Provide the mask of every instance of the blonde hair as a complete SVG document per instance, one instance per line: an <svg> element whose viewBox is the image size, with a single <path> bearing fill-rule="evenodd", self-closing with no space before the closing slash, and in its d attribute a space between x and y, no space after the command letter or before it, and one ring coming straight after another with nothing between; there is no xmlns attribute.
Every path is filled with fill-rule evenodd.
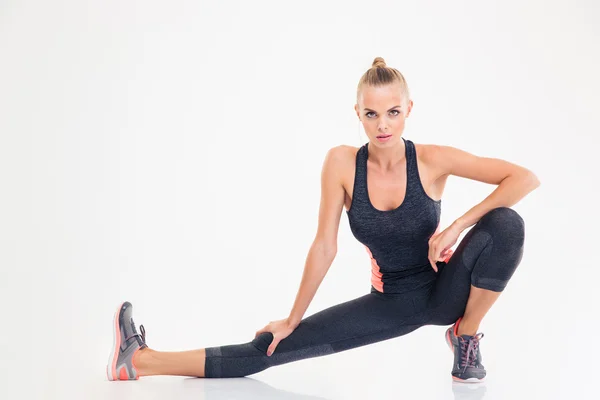
<svg viewBox="0 0 600 400"><path fill-rule="evenodd" d="M371 68L364 73L360 79L357 89L357 104L362 89L364 85L375 87L398 83L399 84L403 102L407 103L410 99L410 92L406 81L403 75L395 68L387 66L385 60L381 57L376 57L373 62Z"/></svg>

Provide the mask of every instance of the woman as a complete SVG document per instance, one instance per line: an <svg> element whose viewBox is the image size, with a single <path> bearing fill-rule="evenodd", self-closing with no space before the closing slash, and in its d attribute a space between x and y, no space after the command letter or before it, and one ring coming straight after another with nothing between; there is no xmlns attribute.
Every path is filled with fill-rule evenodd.
<svg viewBox="0 0 600 400"><path fill-rule="evenodd" d="M317 234L309 253L301 284L289 318L271 322L257 332L253 340L243 343L182 352L158 352L147 347L143 325L138 333L132 318L132 305L126 301L118 308L114 320L114 345L107 367L108 380L127 380L149 375L176 375L202 377L239 377L253 374L275 365L334 353L404 335L426 325L449 325L444 338L455 356L451 375L456 381L479 382L486 376L479 345L483 333L477 333L480 322L503 290L522 259L524 239L524 222L520 215L509 207L541 184L531 171L503 160L479 157L449 146L416 144L402 137L405 124L413 105L405 79L399 71L386 65L378 56L359 82L355 110L370 140L359 148L343 145L330 149L325 158L322 173L322 191ZM371 260L372 272L370 293L302 318L336 254L338 228L343 205L345 207L352 233L364 245ZM450 174L499 186L492 193L440 232L441 199L446 181ZM473 225L454 251L450 250L461 233Z"/></svg>

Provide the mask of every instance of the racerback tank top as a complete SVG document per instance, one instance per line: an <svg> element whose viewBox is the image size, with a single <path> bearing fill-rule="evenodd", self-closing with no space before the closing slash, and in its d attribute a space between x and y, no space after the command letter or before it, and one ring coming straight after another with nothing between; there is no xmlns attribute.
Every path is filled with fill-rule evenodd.
<svg viewBox="0 0 600 400"><path fill-rule="evenodd" d="M425 192L419 177L415 147L412 141L402 138L405 144L407 181L405 197L401 205L392 210L380 210L375 208L370 201L367 188L367 172L368 142L361 146L357 152L353 193L350 210L346 211L352 233L357 240L365 246L371 260L371 292L403 293L419 289L432 284L437 276L428 259L429 246L428 241L438 228L441 214L441 200L433 200Z"/></svg>

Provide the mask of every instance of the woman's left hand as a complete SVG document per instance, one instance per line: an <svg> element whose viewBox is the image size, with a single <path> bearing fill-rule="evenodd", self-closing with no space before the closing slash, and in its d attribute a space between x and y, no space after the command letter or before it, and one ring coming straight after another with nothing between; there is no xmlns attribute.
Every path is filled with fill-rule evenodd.
<svg viewBox="0 0 600 400"><path fill-rule="evenodd" d="M456 243L461 231L452 224L443 231L438 234L434 234L429 240L429 250L428 257L433 269L438 273L438 270L436 262L446 260L452 255L453 251L451 247Z"/></svg>

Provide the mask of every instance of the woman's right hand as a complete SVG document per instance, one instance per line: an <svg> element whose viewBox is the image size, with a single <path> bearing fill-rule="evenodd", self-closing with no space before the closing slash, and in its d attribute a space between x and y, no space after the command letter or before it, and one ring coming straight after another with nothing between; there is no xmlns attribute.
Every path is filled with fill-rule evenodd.
<svg viewBox="0 0 600 400"><path fill-rule="evenodd" d="M282 320L272 321L263 328L257 331L255 337L256 338L259 334L267 332L271 332L273 336L273 340L269 347L267 351L267 356L271 356L275 350L280 341L287 337L295 330L296 326L292 324L287 318Z"/></svg>

